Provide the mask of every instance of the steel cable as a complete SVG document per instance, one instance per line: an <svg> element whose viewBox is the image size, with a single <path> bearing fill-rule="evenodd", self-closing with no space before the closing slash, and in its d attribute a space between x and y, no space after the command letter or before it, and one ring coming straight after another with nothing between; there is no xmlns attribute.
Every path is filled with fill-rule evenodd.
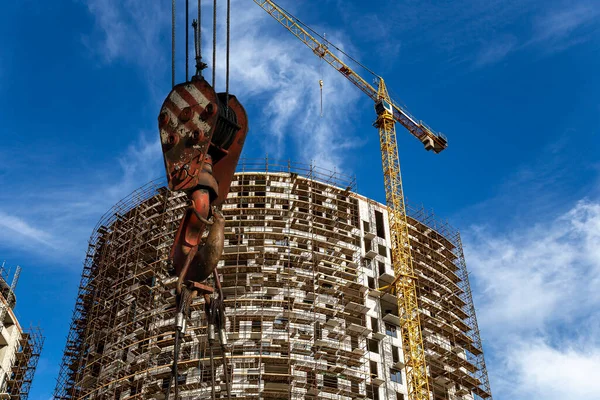
<svg viewBox="0 0 600 400"><path fill-rule="evenodd" d="M212 80L212 84L213 88L215 87L216 83L216 55L217 33L217 0L214 0L213 3L213 61Z"/></svg>
<svg viewBox="0 0 600 400"><path fill-rule="evenodd" d="M228 108L229 98L229 85L230 63L230 37L231 15L230 11L231 7L231 0L227 0L227 16L226 27L227 31L226 36L226 100L225 104Z"/></svg>
<svg viewBox="0 0 600 400"><path fill-rule="evenodd" d="M202 64L202 33L201 26L202 28L201 19L201 0L198 0L197 3L197 35L195 39L196 41L196 57L197 55L196 64L196 74L201 76L202 67L201 62Z"/></svg>
<svg viewBox="0 0 600 400"><path fill-rule="evenodd" d="M171 56L172 60L171 64L172 70L172 87L176 86L175 85L175 37L176 31L175 24L176 4L176 0L172 0L172 52Z"/></svg>
<svg viewBox="0 0 600 400"><path fill-rule="evenodd" d="M185 72L186 82L188 81L189 73L189 0L186 0L185 26L186 43L185 62Z"/></svg>
<svg viewBox="0 0 600 400"><path fill-rule="evenodd" d="M214 356L212 344L209 344L210 348L210 355L211 375L211 396L212 400L215 400L216 396L215 395L215 371Z"/></svg>
<svg viewBox="0 0 600 400"><path fill-rule="evenodd" d="M201 50L202 44L201 40L202 36L201 31L201 0L197 0L197 16L198 28L197 39L199 54L201 54Z"/></svg>
<svg viewBox="0 0 600 400"><path fill-rule="evenodd" d="M218 332L218 336L221 347L222 355L223 372L225 379L228 400L231 400L231 385L229 377L228 365L226 353L226 346L221 337L221 331L225 331L226 327L225 306L222 292L219 288L219 297L213 300L210 305L210 311L211 319L209 323L214 324L216 332Z"/></svg>
<svg viewBox="0 0 600 400"><path fill-rule="evenodd" d="M169 400L171 384L174 379L174 387L175 399L178 400L179 394L179 383L178 364L181 342L181 338L184 333L185 327L185 320L187 319L192 298L192 293L185 285L182 289L181 293L178 297L177 315L175 319L177 325L175 333L175 339L173 353L173 362L171 370L171 375L169 379L169 383L166 389L166 400ZM184 325L179 326L180 322ZM182 321L179 321L180 317Z"/></svg>

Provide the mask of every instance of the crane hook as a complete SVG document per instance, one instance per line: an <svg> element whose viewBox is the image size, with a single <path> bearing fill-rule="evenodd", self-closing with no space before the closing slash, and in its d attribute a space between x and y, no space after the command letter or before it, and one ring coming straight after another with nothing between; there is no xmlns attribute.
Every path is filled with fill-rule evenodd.
<svg viewBox="0 0 600 400"><path fill-rule="evenodd" d="M323 117L323 79L319 80L320 90L320 116Z"/></svg>

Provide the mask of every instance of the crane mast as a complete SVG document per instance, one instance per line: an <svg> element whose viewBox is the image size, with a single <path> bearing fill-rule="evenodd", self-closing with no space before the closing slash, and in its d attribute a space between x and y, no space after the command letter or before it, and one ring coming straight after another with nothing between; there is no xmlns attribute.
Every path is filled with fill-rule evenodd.
<svg viewBox="0 0 600 400"><path fill-rule="evenodd" d="M410 249L410 243L401 175L395 126L395 119L390 111L382 107L378 111L378 116L374 125L378 128L379 133L389 226L390 230L392 263L395 276L395 290L398 295L398 304L401 326L402 343L406 368L408 394L409 400L429 400L429 393L425 355L420 322L416 288L417 279L414 274ZM380 103L389 99L385 83L381 79L379 88Z"/></svg>
<svg viewBox="0 0 600 400"><path fill-rule="evenodd" d="M412 117L408 112L393 102L389 95L383 78L379 77L378 89L376 89L329 50L328 46L319 41L305 29L297 19L270 0L253 0L256 3L306 45L317 55L337 70L366 94L374 101L377 117L374 125L379 131L382 162L392 249L392 260L395 277L394 283L389 287L398 294L398 303L401 326L402 343L406 367L408 396L410 400L430 400L424 348L420 322L416 286L417 280L414 274L410 246L395 127L397 121L424 144L426 149L439 153L447 147L447 140L443 135L435 133L421 122Z"/></svg>

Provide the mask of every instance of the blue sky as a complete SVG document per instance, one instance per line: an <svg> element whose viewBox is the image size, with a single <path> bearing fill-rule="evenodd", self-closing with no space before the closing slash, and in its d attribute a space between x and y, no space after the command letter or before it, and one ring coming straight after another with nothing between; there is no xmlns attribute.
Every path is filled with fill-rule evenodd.
<svg viewBox="0 0 600 400"><path fill-rule="evenodd" d="M600 250L599 136L600 122L600 3L596 1L465 0L447 1L385 0L374 2L331 0L279 0L282 5L386 79L394 99L449 138L449 148L439 156L423 151L421 144L399 127L398 135L406 196L412 204L424 204L462 231L495 399L599 399L600 341ZM127 193L164 173L156 128L157 112L170 86L170 1L58 0L51 2L24 0L5 4L0 19L0 259L24 267L17 292L21 321L39 323L46 333L46 343L30 399L47 399L53 390L77 290L87 239L100 216ZM232 89L249 111L251 129L244 153L246 157L287 158L355 174L361 194L384 200L377 132L371 126L374 114L370 100L309 51L250 0L233 0ZM319 78L324 80L324 116L319 116ZM217 62L218 88L223 89L223 58ZM178 81L183 79L183 53L179 53Z"/></svg>

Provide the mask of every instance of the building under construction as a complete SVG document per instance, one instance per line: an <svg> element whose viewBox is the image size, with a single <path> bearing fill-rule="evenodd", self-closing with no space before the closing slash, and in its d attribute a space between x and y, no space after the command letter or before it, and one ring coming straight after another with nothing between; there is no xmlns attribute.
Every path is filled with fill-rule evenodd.
<svg viewBox="0 0 600 400"><path fill-rule="evenodd" d="M178 382L182 399L226 398L225 372L230 377L232 398L404 399L407 393L396 297L378 289L394 281L390 257L390 239L385 206L355 193L354 179L310 166L241 160L223 211L227 223L224 255L219 265L225 297L228 347L225 353L207 342L207 328L201 298L192 303L192 317L181 347ZM55 392L58 399L163 399L168 388L174 349L175 282L168 257L173 238L187 203L184 194L170 192L154 181L131 194L102 217L91 236L78 296ZM492 399L459 233L422 209L410 210L408 220L421 314L421 321L432 399Z"/></svg>
<svg viewBox="0 0 600 400"><path fill-rule="evenodd" d="M13 275L4 262L0 269L0 395L0 399L27 399L41 352L44 340L39 327L30 327L27 331L22 328L14 312L16 301L15 290L22 267L17 266Z"/></svg>

